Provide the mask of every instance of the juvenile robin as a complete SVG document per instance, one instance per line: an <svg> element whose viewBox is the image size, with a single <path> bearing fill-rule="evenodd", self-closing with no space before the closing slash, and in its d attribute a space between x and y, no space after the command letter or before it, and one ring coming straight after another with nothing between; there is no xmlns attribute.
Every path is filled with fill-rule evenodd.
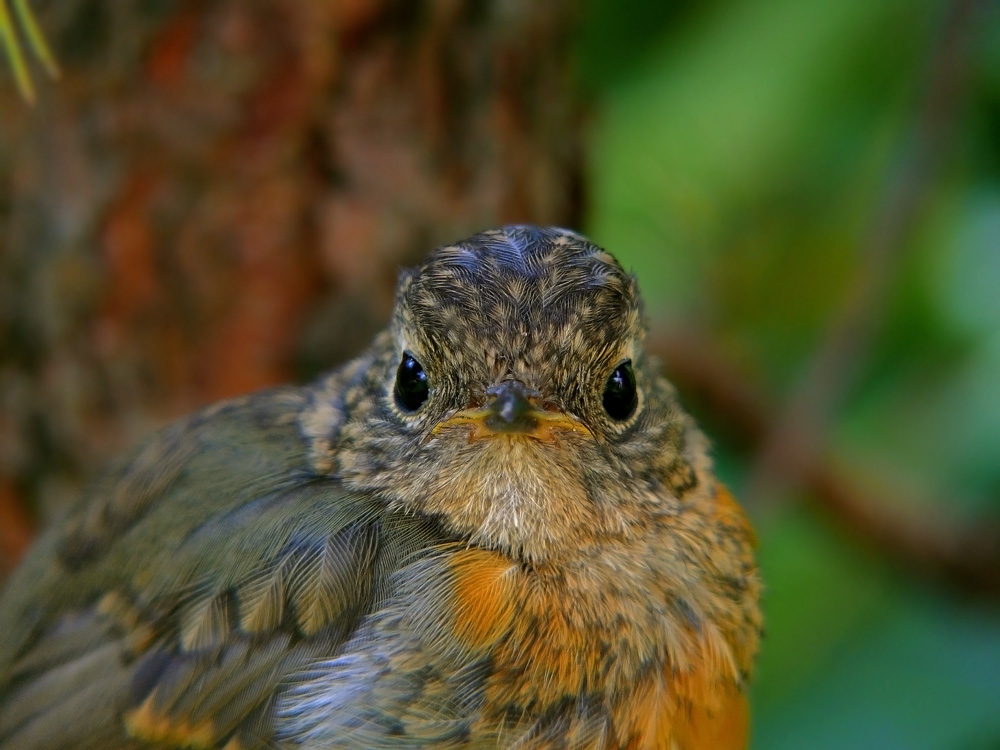
<svg viewBox="0 0 1000 750"><path fill-rule="evenodd" d="M644 353L641 303L635 280L605 251L572 232L523 226L486 232L434 252L421 266L401 276L391 322L362 356L310 386L279 388L215 405L158 433L96 481L66 521L42 537L0 599L0 746L5 750L41 748L448 748L729 750L747 745L746 687L757 650L761 620L752 531L738 505L713 476L704 438Z"/></svg>

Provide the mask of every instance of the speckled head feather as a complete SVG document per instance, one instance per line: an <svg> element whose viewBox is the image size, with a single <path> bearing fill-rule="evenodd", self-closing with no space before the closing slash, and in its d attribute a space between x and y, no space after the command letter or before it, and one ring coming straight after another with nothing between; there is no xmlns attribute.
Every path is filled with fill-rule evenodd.
<svg viewBox="0 0 1000 750"><path fill-rule="evenodd" d="M392 322L368 357L343 374L355 373L357 381L333 384L345 392L342 421L327 443L338 473L350 487L377 492L397 507L439 515L458 534L471 542L536 562L555 558L588 543L626 534L645 522L646 504L664 505L662 487L670 488L669 502L679 502L708 469L703 437L677 405L673 390L646 359L643 349L642 303L635 281L610 254L575 233L560 229L513 226L486 232L434 252L423 264L401 276ZM500 385L518 382L542 409L568 417L580 430L561 430L551 443L517 435L471 441L468 428L448 421L458 412L483 406ZM626 362L634 369L638 395L636 410L625 419L612 419L603 408L602 395L613 371ZM398 366L405 356L414 357L426 375L430 397L417 411L402 410L394 394Z"/></svg>
<svg viewBox="0 0 1000 750"><path fill-rule="evenodd" d="M527 227L513 227L481 234L461 243L439 249L423 265L405 275L400 283L395 323L403 347L420 346L431 352L442 349L459 356L469 352L469 366L490 365L492 370L478 373L483 379L551 374L573 368L569 362L582 350L611 359L630 356L633 341L642 335L641 306L635 280L605 251L580 236L562 230ZM479 360L478 354L499 357L501 361Z"/></svg>

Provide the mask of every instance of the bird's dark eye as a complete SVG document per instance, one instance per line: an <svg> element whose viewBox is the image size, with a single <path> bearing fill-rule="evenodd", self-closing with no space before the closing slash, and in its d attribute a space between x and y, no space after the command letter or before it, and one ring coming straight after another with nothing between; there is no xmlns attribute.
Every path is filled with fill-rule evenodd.
<svg viewBox="0 0 1000 750"><path fill-rule="evenodd" d="M622 421L627 419L634 413L638 400L637 396L636 383L631 361L627 360L615 368L608 378L605 385L602 398L603 406L606 412L613 420Z"/></svg>
<svg viewBox="0 0 1000 750"><path fill-rule="evenodd" d="M408 353L404 353L403 357L397 370L394 392L396 401L400 408L406 411L413 412L419 409L426 401L429 395L429 385L427 375L418 361Z"/></svg>

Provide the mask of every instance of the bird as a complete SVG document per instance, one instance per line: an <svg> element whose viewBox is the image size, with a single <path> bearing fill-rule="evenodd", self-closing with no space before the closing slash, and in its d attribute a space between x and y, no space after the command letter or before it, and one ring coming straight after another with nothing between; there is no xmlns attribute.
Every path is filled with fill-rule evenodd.
<svg viewBox="0 0 1000 750"><path fill-rule="evenodd" d="M747 747L749 727L747 696L763 627L755 535L743 510L713 472L709 444L644 346L646 323L637 281L606 251L573 230L517 225L488 230L441 248L400 276L391 320L360 356L308 385L278 387L214 404L159 431L95 478L67 516L40 537L0 597L0 746L3 750L129 748L250 750L254 748L608 750L729 750Z"/></svg>

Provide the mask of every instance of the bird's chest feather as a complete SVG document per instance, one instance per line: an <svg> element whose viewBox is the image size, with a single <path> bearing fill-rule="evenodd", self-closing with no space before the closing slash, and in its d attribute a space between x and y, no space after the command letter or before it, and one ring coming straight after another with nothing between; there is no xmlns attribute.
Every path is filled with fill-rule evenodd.
<svg viewBox="0 0 1000 750"><path fill-rule="evenodd" d="M565 718L565 737L579 732L581 748L700 748L709 736L718 749L745 744L746 714L736 654L744 635L712 620L711 592L692 590L697 581L682 582L649 544L641 544L633 553L651 555L641 562L621 549L599 553L566 569L520 570L495 553L467 552L456 560L456 600L451 614L456 637L488 647L493 671L484 684L485 721L508 722L513 715L542 715L571 706Z"/></svg>
<svg viewBox="0 0 1000 750"><path fill-rule="evenodd" d="M308 684L301 684L284 696L282 709L290 734L299 738L337 738L331 746L353 746L344 737L355 737L359 746L376 742L382 732L414 739L414 746L430 746L506 747L515 737L527 747L628 748L688 748L680 742L695 716L731 716L730 702L744 703L737 689L733 650L719 627L708 621L698 604L671 602L677 596L655 560L626 568L622 549L565 567L526 567L496 552L475 548L446 549L401 571L395 600L365 624L341 657L324 665ZM547 745L549 739L575 737L576 745ZM745 715L737 731L745 730Z"/></svg>
<svg viewBox="0 0 1000 750"><path fill-rule="evenodd" d="M701 601L703 594L662 570L654 559L638 563L619 550L605 554L598 553L568 569L521 569L493 552L465 551L453 561L455 594L447 616L457 640L490 651L494 671L486 686L494 705L542 706L571 696L606 701L631 700L649 686L655 693L661 684L675 697L692 692L692 679L704 682L696 688L707 700L722 682L739 679L730 640L739 634L727 633L711 620L710 603ZM711 680L701 677L711 671Z"/></svg>

